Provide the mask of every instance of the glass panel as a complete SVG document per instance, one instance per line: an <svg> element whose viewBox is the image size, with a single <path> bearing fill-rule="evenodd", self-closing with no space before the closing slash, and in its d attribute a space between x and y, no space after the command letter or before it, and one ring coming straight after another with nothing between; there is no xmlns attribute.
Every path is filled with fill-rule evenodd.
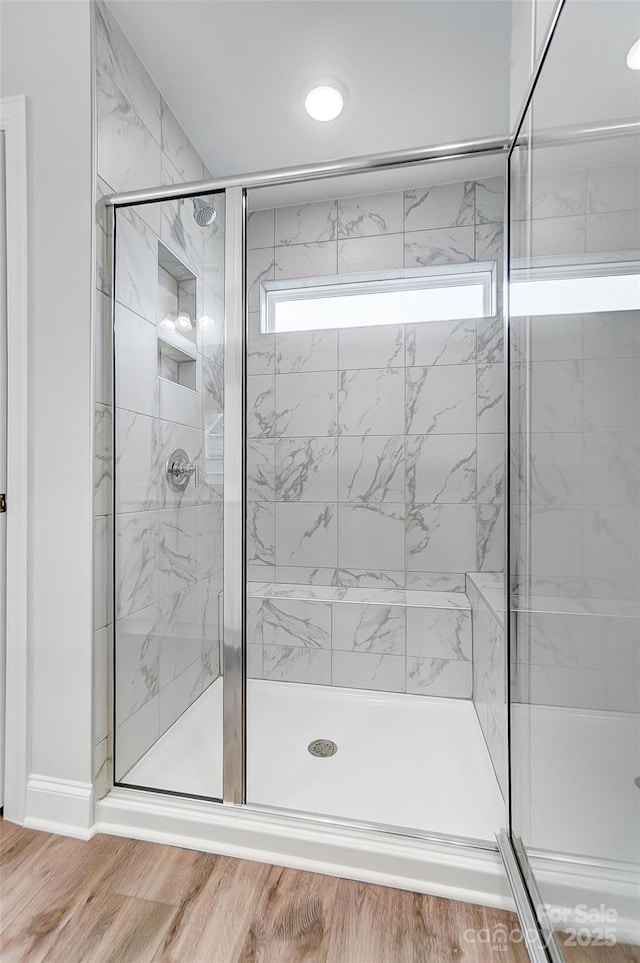
<svg viewBox="0 0 640 963"><path fill-rule="evenodd" d="M499 299L502 256L504 158L495 156L266 191L249 191L247 274L248 303L247 476L247 798L250 803L390 826L412 833L435 833L492 841L506 822L501 788L506 782L506 693L501 617L486 599L503 595L502 470L504 454L502 319L488 316L482 296L472 318L418 322L403 311L374 305L384 324L358 326L345 297L343 326L303 330L297 313L287 333L266 332L259 319L266 292L296 287L337 291L365 278L370 290L393 275L473 276L475 263L495 274Z"/></svg>
<svg viewBox="0 0 640 963"><path fill-rule="evenodd" d="M512 833L542 924L556 933L559 951L568 960L609 960L612 943L640 943L640 438L640 145L638 134L583 136L577 127L640 118L639 75L625 67L625 54L640 33L638 4L567 0L510 166L510 269L514 306L510 335L511 484L511 724Z"/></svg>
<svg viewBox="0 0 640 963"><path fill-rule="evenodd" d="M223 531L224 194L116 209L115 246L115 525L115 776L117 783L218 799L222 793L222 684L220 662Z"/></svg>

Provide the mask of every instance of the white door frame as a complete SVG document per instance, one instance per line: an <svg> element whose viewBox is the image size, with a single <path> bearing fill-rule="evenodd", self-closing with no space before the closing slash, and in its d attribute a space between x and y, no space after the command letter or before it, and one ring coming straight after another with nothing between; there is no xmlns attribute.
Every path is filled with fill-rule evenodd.
<svg viewBox="0 0 640 963"><path fill-rule="evenodd" d="M5 744L5 785L4 814L7 819L22 823L25 816L26 785L29 773L29 711L28 688L29 649L28 624L28 493L30 486L28 450L28 242L26 100L24 96L0 98L0 127L5 136L7 247L7 526L6 687Z"/></svg>

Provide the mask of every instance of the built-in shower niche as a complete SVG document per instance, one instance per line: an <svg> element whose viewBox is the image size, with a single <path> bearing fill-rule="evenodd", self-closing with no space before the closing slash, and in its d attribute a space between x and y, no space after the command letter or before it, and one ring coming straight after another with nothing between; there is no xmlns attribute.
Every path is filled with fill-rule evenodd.
<svg viewBox="0 0 640 963"><path fill-rule="evenodd" d="M197 390L197 328L196 324L197 278L179 259L160 242L158 242L158 297L157 301L158 363L158 377L191 390Z"/></svg>

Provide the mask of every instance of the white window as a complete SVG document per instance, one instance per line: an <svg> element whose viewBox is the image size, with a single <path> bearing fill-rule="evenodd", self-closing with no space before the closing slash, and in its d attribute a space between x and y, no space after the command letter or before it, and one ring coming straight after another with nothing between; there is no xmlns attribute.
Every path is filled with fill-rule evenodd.
<svg viewBox="0 0 640 963"><path fill-rule="evenodd" d="M264 282L261 286L261 332L274 333L395 324L412 324L446 320L488 317L494 313L495 295L494 265L478 263L435 268L322 278Z"/></svg>
<svg viewBox="0 0 640 963"><path fill-rule="evenodd" d="M540 316L635 310L640 309L640 263L636 261L620 261L604 262L589 261L579 264L562 264L533 266L525 268L514 267L510 287L510 313L512 317L529 316Z"/></svg>

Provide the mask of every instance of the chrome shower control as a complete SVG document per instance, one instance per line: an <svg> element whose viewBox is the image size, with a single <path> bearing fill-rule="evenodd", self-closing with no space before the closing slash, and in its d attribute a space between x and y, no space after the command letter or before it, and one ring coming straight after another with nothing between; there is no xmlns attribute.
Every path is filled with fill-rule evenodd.
<svg viewBox="0 0 640 963"><path fill-rule="evenodd" d="M191 462L183 449L178 448L173 451L167 460L166 469L166 474L169 486L174 491L180 493L185 490L190 480L191 476L195 476L193 484L197 484L197 465Z"/></svg>

